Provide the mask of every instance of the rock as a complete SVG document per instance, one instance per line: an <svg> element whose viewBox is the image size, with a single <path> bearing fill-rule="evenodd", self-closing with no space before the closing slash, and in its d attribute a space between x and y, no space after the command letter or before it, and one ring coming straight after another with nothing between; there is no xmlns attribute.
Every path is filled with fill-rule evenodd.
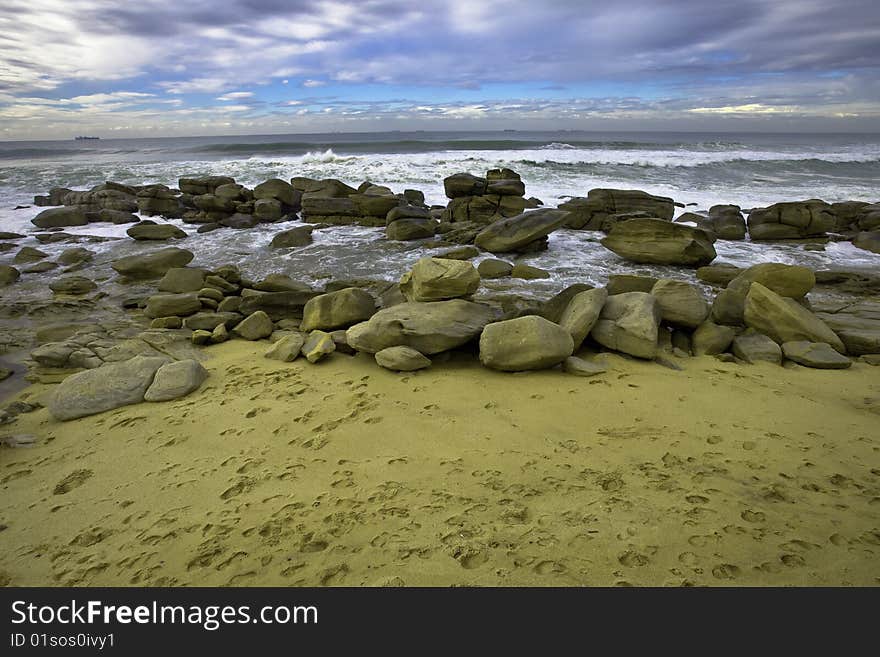
<svg viewBox="0 0 880 657"><path fill-rule="evenodd" d="M653 296L642 292L629 292L616 295L609 295L601 312L591 332L593 339L607 348L641 358L652 359L656 356L659 324L661 317L661 311Z"/></svg>
<svg viewBox="0 0 880 657"><path fill-rule="evenodd" d="M296 332L288 335L275 342L271 348L265 352L265 357L270 359L277 360L284 362L292 362L298 357L305 343L305 337L302 333Z"/></svg>
<svg viewBox="0 0 880 657"><path fill-rule="evenodd" d="M237 324L241 321L242 317L239 313L233 312L198 312L184 319L184 326L192 331L201 330L209 332L214 330L217 326L223 324L228 328Z"/></svg>
<svg viewBox="0 0 880 657"><path fill-rule="evenodd" d="M843 341L848 353L855 356L880 353L880 301L869 299L865 299L852 303L848 303L829 312L821 312L816 315L829 326Z"/></svg>
<svg viewBox="0 0 880 657"><path fill-rule="evenodd" d="M686 282L667 279L661 279L652 288L651 293L655 298L661 310L661 320L670 324L690 328L696 328L709 316L710 306L698 288Z"/></svg>
<svg viewBox="0 0 880 657"><path fill-rule="evenodd" d="M501 219L489 225L478 233L474 241L475 245L487 251L495 253L518 251L535 241L545 237L564 224L569 214L563 211L552 209L540 209Z"/></svg>
<svg viewBox="0 0 880 657"><path fill-rule="evenodd" d="M698 268L696 272L696 277L700 280L709 284L723 287L727 285L743 271L742 269L733 265L725 264L717 264L715 265L710 265Z"/></svg>
<svg viewBox="0 0 880 657"><path fill-rule="evenodd" d="M492 369L507 371L522 371L548 368L560 363L572 354L574 346L569 331L556 324L536 315L532 315L494 323L486 326L480 338L480 360L483 365Z"/></svg>
<svg viewBox="0 0 880 657"><path fill-rule="evenodd" d="M254 216L259 222L268 223L277 222L284 216L284 212L282 203L276 199L265 198L254 201Z"/></svg>
<svg viewBox="0 0 880 657"><path fill-rule="evenodd" d="M18 264L24 264L37 262L48 257L48 254L32 247L27 247L27 246L20 249L16 254L13 260L13 263Z"/></svg>
<svg viewBox="0 0 880 657"><path fill-rule="evenodd" d="M314 330L306 338L301 350L302 355L311 363L316 363L335 351L335 343L330 335L324 331Z"/></svg>
<svg viewBox="0 0 880 657"><path fill-rule="evenodd" d="M24 269L24 273L43 273L54 269L58 267L58 264L53 262L45 261L46 262L41 262L29 267Z"/></svg>
<svg viewBox="0 0 880 657"><path fill-rule="evenodd" d="M187 250L173 247L169 247L151 253L124 257L113 261L110 266L118 273L123 276L148 278L162 276L173 268L181 268L188 264L194 257L193 253Z"/></svg>
<svg viewBox="0 0 880 657"><path fill-rule="evenodd" d="M513 266L511 273L511 277L527 280L546 279L551 277L550 273L542 269L521 263L518 263Z"/></svg>
<svg viewBox="0 0 880 657"><path fill-rule="evenodd" d="M298 226L298 227L277 233L273 238L269 246L272 248L295 248L310 245L313 241L312 233L315 227L311 226Z"/></svg>
<svg viewBox="0 0 880 657"><path fill-rule="evenodd" d="M346 330L336 330L336 331L329 332L336 346L336 352L350 355L358 352L354 349L347 343Z"/></svg>
<svg viewBox="0 0 880 657"><path fill-rule="evenodd" d="M284 292L289 291L308 292L312 291L308 285L292 279L287 274L270 274L254 287L256 290L267 292Z"/></svg>
<svg viewBox="0 0 880 657"><path fill-rule="evenodd" d="M853 245L861 249L880 254L880 231L865 231L857 234L852 241Z"/></svg>
<svg viewBox="0 0 880 657"><path fill-rule="evenodd" d="M397 346L384 349L375 354L375 359L378 365L386 369L394 371L402 371L409 372L427 368L431 366L431 360L426 357L416 350L406 346Z"/></svg>
<svg viewBox="0 0 880 657"><path fill-rule="evenodd" d="M356 323L367 320L376 312L375 300L369 293L361 289L352 287L330 293L319 295L309 300L303 308L303 320L300 329L307 332L316 329L330 330L348 327Z"/></svg>
<svg viewBox="0 0 880 657"><path fill-rule="evenodd" d="M24 239L25 235L13 232L5 231L0 231L0 240L11 240Z"/></svg>
<svg viewBox="0 0 880 657"><path fill-rule="evenodd" d="M785 357L790 360L807 367L821 369L848 369L852 364L851 360L837 352L825 343L817 343L805 341L794 341L782 343L782 350Z"/></svg>
<svg viewBox="0 0 880 657"><path fill-rule="evenodd" d="M486 191L487 182L485 178L481 178L468 173L458 173L444 179L444 188L446 196L451 199L462 197L483 195Z"/></svg>
<svg viewBox="0 0 880 657"><path fill-rule="evenodd" d="M302 177L293 177L290 182L293 188L302 193L302 199L313 198L334 198L345 197L357 193L357 190L350 186L335 179L316 180Z"/></svg>
<svg viewBox="0 0 880 657"><path fill-rule="evenodd" d="M639 190L595 189L589 191L587 197L574 198L560 205L559 209L571 213L565 224L570 228L608 232L617 222L626 221L626 217L639 214L668 221L672 219L675 207L673 199L665 197L655 196Z"/></svg>
<svg viewBox="0 0 880 657"><path fill-rule="evenodd" d="M68 265L76 264L92 260L94 253L93 252L81 247L74 247L76 248L65 249L56 259L59 264Z"/></svg>
<svg viewBox="0 0 880 657"><path fill-rule="evenodd" d="M749 283L758 282L774 292L782 296L796 299L800 299L812 290L816 282L815 274L807 267L777 263L762 263L748 268L742 272L727 285L735 287L739 281Z"/></svg>
<svg viewBox="0 0 880 657"><path fill-rule="evenodd" d="M559 324L564 312L569 305L571 301L578 293L594 289L592 285L579 283L567 287L540 305L537 314L550 321Z"/></svg>
<svg viewBox="0 0 880 657"><path fill-rule="evenodd" d="M400 288L409 301L435 301L472 295L480 285L480 277L473 265L469 262L426 257L419 260L410 272L405 273L400 282Z"/></svg>
<svg viewBox="0 0 880 657"><path fill-rule="evenodd" d="M20 271L13 266L5 265L0 265L0 286L6 286L19 280L20 276Z"/></svg>
<svg viewBox="0 0 880 657"><path fill-rule="evenodd" d="M426 207L415 205L406 204L402 205L398 205L389 210L386 216L386 226L394 222L403 219L414 219L429 220L433 223L435 223L430 211Z"/></svg>
<svg viewBox="0 0 880 657"><path fill-rule="evenodd" d="M563 361L563 371L576 376L589 377L604 373L606 372L606 368L596 363L579 358L574 356L570 356Z"/></svg>
<svg viewBox="0 0 880 657"><path fill-rule="evenodd" d="M191 315L200 311L202 306L197 294L192 292L176 294L163 294L150 296L143 313L150 318L155 318L173 316L184 316Z"/></svg>
<svg viewBox="0 0 880 657"><path fill-rule="evenodd" d="M242 299L240 296L230 296L224 298L218 305L217 312L239 312L240 310Z"/></svg>
<svg viewBox="0 0 880 657"><path fill-rule="evenodd" d="M208 372L199 362L193 359L188 359L165 364L157 370L153 381L144 396L144 400L150 402L161 402L183 397L197 390L208 377Z"/></svg>
<svg viewBox="0 0 880 657"><path fill-rule="evenodd" d="M166 317L161 317L153 319L150 325L150 329L177 329L182 328L183 324L181 317L175 316L170 316Z"/></svg>
<svg viewBox="0 0 880 657"><path fill-rule="evenodd" d="M478 336L486 324L495 318L495 312L487 306L459 299L424 303L412 302L402 303L379 311L368 320L349 328L346 335L348 344L360 352L375 353L389 347L401 345L412 347L424 355L436 354L463 345Z"/></svg>
<svg viewBox="0 0 880 657"><path fill-rule="evenodd" d="M198 290L197 295L201 301L208 300L214 301L218 303L224 300L224 294L218 289L210 287L206 287Z"/></svg>
<svg viewBox="0 0 880 657"><path fill-rule="evenodd" d="M264 311L258 310L249 315L243 320L236 325L233 329L234 334L244 339L253 341L268 337L273 331L273 324L271 319Z"/></svg>
<svg viewBox="0 0 880 657"><path fill-rule="evenodd" d="M107 222L119 225L130 223L136 223L140 221L139 217L127 211L103 208L94 214L98 221L103 222ZM91 213L89 217L91 220Z"/></svg>
<svg viewBox="0 0 880 657"><path fill-rule="evenodd" d="M510 276L513 269L513 265L505 261L497 259L489 258L480 262L477 268L478 273L482 279L492 279Z"/></svg>
<svg viewBox="0 0 880 657"><path fill-rule="evenodd" d="M618 274L609 276L607 287L608 295L615 295L630 292L641 292L650 293L658 279L646 276L622 274Z"/></svg>
<svg viewBox="0 0 880 657"><path fill-rule="evenodd" d="M736 335L736 331L732 328L728 326L722 326L707 320L698 326L692 336L692 349L695 356L708 355L716 355L727 351Z"/></svg>
<svg viewBox="0 0 880 657"><path fill-rule="evenodd" d="M143 401L145 393L152 383L157 370L167 363L169 359L161 357L137 356L128 360L109 364L74 374L64 379L51 396L48 403L48 410L55 419L65 421L87 416Z"/></svg>
<svg viewBox="0 0 880 657"><path fill-rule="evenodd" d="M772 339L758 332L748 331L735 337L732 343L732 350L734 355L747 363L752 364L761 361L771 362L777 364L781 364L782 354L780 346Z"/></svg>
<svg viewBox="0 0 880 657"><path fill-rule="evenodd" d="M845 351L843 343L837 335L820 319L794 300L779 295L759 283L755 282L751 286L745 302L744 319L747 326L768 336L779 344L791 341L825 342L841 353Z"/></svg>
<svg viewBox="0 0 880 657"><path fill-rule="evenodd" d="M39 213L31 222L36 226L40 228L49 228L87 225L89 222L85 211L78 206L51 208Z"/></svg>
<svg viewBox="0 0 880 657"><path fill-rule="evenodd" d="M432 218L401 218L388 223L385 230L386 238L390 240L401 241L430 238L434 236L436 230L437 224Z"/></svg>
<svg viewBox="0 0 880 657"><path fill-rule="evenodd" d="M473 246L468 245L452 249L451 249L435 256L436 257L442 259L465 260L470 260L480 255L480 250Z"/></svg>
<svg viewBox="0 0 880 657"><path fill-rule="evenodd" d="M205 270L193 268L177 267L167 270L158 285L160 291L175 293L194 292L200 290L204 285L206 273Z"/></svg>
<svg viewBox="0 0 880 657"><path fill-rule="evenodd" d="M217 187L230 184L234 184L234 179L227 176L205 176L196 178L190 177L181 177L178 181L178 187L182 193L194 195L213 194Z"/></svg>
<svg viewBox="0 0 880 657"><path fill-rule="evenodd" d="M126 232L130 237L136 240L157 240L179 239L187 237L186 232L171 224L139 223L129 228Z"/></svg>
<svg viewBox="0 0 880 657"><path fill-rule="evenodd" d="M210 343L212 336L212 332L207 330L198 329L192 332L191 337L191 341L193 345L206 345Z"/></svg>
<svg viewBox="0 0 880 657"><path fill-rule="evenodd" d="M253 191L254 199L275 199L294 212L299 210L301 198L301 193L294 189L292 185L285 181L280 179L274 178L257 185Z"/></svg>
<svg viewBox="0 0 880 657"><path fill-rule="evenodd" d="M87 294L97 289L97 285L91 280L85 277L79 276L65 276L56 279L49 284L50 289L56 294L72 295L77 296Z"/></svg>
<svg viewBox="0 0 880 657"><path fill-rule="evenodd" d="M600 288L580 292L574 295L562 314L558 323L563 328L569 332L573 341L573 353L578 350L598 319L608 297L607 289Z"/></svg>
<svg viewBox="0 0 880 657"><path fill-rule="evenodd" d="M236 229L248 229L257 226L260 222L260 220L252 214L238 213L233 214L233 215L220 219L219 224L226 227Z"/></svg>
<svg viewBox="0 0 880 657"><path fill-rule="evenodd" d="M709 223L712 230L718 239L727 240L741 240L745 239L746 233L746 223L743 217L739 206L733 205L716 205L709 208Z"/></svg>
<svg viewBox="0 0 880 657"><path fill-rule="evenodd" d="M615 225L606 237L601 240L602 245L628 261L644 264L699 266L708 264L717 256L712 242L715 240L704 231L681 224L672 223L658 219L632 219Z"/></svg>
<svg viewBox="0 0 880 657"><path fill-rule="evenodd" d="M292 291L274 292L243 296L238 311L246 315L259 311L263 311L274 321L294 317L301 317L305 304L318 294L314 291Z"/></svg>
<svg viewBox="0 0 880 657"><path fill-rule="evenodd" d="M213 344L218 344L227 341L229 338L229 334L225 324L221 323L216 326L211 332L210 342Z"/></svg>
<svg viewBox="0 0 880 657"><path fill-rule="evenodd" d="M747 221L750 236L754 240L798 239L807 237L822 236L836 227L836 218L829 204L816 200L807 200L809 201L777 203L766 208L754 209L749 213Z"/></svg>

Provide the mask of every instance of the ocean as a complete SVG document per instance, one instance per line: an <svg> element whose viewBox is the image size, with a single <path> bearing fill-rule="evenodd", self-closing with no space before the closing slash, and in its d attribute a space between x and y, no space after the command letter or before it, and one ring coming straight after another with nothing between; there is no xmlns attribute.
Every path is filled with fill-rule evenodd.
<svg viewBox="0 0 880 657"><path fill-rule="evenodd" d="M457 172L483 174L489 168L508 167L520 173L526 185L526 196L535 196L551 207L597 187L640 189L688 204L687 211L707 210L713 204L732 203L748 209L781 201L819 198L829 202L848 200L880 201L880 135L839 134L629 133L492 131L488 132L407 132L124 139L0 142L0 230L27 232L39 208L13 209L56 186L83 190L107 180L133 184L162 183L175 187L180 176L224 174L249 187L272 177L338 178L355 186L366 179L399 192L406 188L422 189L429 204L445 204L442 178ZM253 278L277 271L317 284L330 278L397 277L420 255L437 252L416 243L390 243L383 240L381 228L336 227L316 232L315 245L291 252L267 249L272 234L288 226L265 225L249 231L219 230L177 243L196 252L196 265L238 264ZM553 273L547 281L503 283L528 293L546 294L574 281L602 284L609 274L622 271L692 278L692 273L627 264L597 243L600 234L564 230L551 235L551 250L524 259ZM718 242L719 261L743 265L764 261L799 263L818 269L834 266L880 266L880 257L845 243L831 243L825 251L805 252L801 246ZM113 257L158 247L126 239L86 246L100 254L94 266L106 265ZM67 232L123 238L126 227L94 224ZM51 255L66 245L39 245ZM193 234L197 226L174 222ZM12 258L9 253L0 255L2 263Z"/></svg>

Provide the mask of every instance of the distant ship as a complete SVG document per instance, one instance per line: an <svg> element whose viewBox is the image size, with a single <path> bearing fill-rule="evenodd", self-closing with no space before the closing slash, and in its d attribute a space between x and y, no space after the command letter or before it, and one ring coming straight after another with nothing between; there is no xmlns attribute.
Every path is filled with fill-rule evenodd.
<svg viewBox="0 0 880 657"><path fill-rule="evenodd" d="M75 140L99 140L100 138L101 137L91 136L77 136L76 135Z"/></svg>

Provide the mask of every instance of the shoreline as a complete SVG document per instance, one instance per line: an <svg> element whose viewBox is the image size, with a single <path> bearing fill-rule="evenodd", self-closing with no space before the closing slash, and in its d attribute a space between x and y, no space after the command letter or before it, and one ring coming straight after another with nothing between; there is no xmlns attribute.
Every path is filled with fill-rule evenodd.
<svg viewBox="0 0 880 657"><path fill-rule="evenodd" d="M554 370L507 375L482 368L470 355L456 355L426 371L399 375L378 368L370 357L336 354L317 365L263 359L265 343L236 340L212 347L204 364L211 376L197 392L172 402L138 404L61 424L42 409L19 416L13 431L36 436L34 448L0 451L4 505L0 578L5 585L238 585L545 585L878 585L880 537L876 511L880 496L876 426L880 403L880 383L872 366L857 362L846 372L758 364L743 366L706 357L676 359L681 371L606 353L607 373L591 378L570 377ZM34 400L49 387L33 384L18 398Z"/></svg>

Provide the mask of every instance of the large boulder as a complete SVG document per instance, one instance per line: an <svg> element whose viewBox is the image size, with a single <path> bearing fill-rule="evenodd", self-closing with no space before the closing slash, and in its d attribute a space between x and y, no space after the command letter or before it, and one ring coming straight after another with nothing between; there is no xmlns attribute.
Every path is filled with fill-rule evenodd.
<svg viewBox="0 0 880 657"><path fill-rule="evenodd" d="M741 240L745 239L747 228L739 206L733 205L714 205L709 210L709 224L718 239L725 240Z"/></svg>
<svg viewBox="0 0 880 657"><path fill-rule="evenodd" d="M673 199L666 197L655 196L639 190L594 189L589 191L586 198L578 197L559 205L559 209L571 213L566 221L567 227L588 230L599 230L607 232L620 221L625 221L634 216L642 216L653 217L667 221L672 219L675 207Z"/></svg>
<svg viewBox="0 0 880 657"><path fill-rule="evenodd" d="M431 360L426 357L418 351L406 346L401 345L384 349L375 354L375 359L378 365L388 370L409 372L427 368L431 366Z"/></svg>
<svg viewBox="0 0 880 657"><path fill-rule="evenodd" d="M312 244L313 240L312 234L314 230L314 226L300 226L277 233L273 238L269 245L272 248L290 248L306 246Z"/></svg>
<svg viewBox="0 0 880 657"><path fill-rule="evenodd" d="M608 297L598 319L591 332L591 336L600 344L610 349L626 353L639 358L652 359L656 357L661 310L652 294L641 292L628 292Z"/></svg>
<svg viewBox="0 0 880 657"><path fill-rule="evenodd" d="M297 191L291 184L281 179L274 178L257 185L253 190L253 195L255 199L273 199L278 201L288 208L289 211L295 212L299 210L301 198L301 192Z"/></svg>
<svg viewBox="0 0 880 657"><path fill-rule="evenodd" d="M873 231L864 231L857 234L852 240L852 244L858 248L874 253L880 254L880 231L875 230Z"/></svg>
<svg viewBox="0 0 880 657"><path fill-rule="evenodd" d="M97 289L97 285L90 279L82 276L63 276L52 281L49 285L50 289L56 294L60 294L77 296L87 294Z"/></svg>
<svg viewBox="0 0 880 657"><path fill-rule="evenodd" d="M829 326L841 339L846 347L847 353L854 356L870 354L880 354L880 301L869 299L864 299L824 312L820 312L816 315Z"/></svg>
<svg viewBox="0 0 880 657"><path fill-rule="evenodd" d="M479 196L486 193L487 181L485 178L475 176L468 173L458 173L450 176L444 179L444 190L447 197L451 199L462 197L475 196Z"/></svg>
<svg viewBox="0 0 880 657"><path fill-rule="evenodd" d="M51 396L48 403L48 410L55 419L64 421L95 414L123 406L143 402L146 391L152 383L157 370L169 361L163 357L137 356L128 360L104 365L71 375L63 380Z"/></svg>
<svg viewBox="0 0 880 657"><path fill-rule="evenodd" d="M371 295L362 289L352 287L316 296L309 300L303 308L303 319L301 325L301 331L311 331L315 329L330 330L349 327L354 324L369 319L376 311L375 301Z"/></svg>
<svg viewBox="0 0 880 657"><path fill-rule="evenodd" d="M735 356L747 363L752 364L759 362L770 362L779 365L782 359L781 347L773 339L761 333L750 330L735 337L732 343L732 351Z"/></svg>
<svg viewBox="0 0 880 657"><path fill-rule="evenodd" d="M642 264L697 266L709 264L717 256L713 244L714 238L702 230L681 224L655 219L633 219L615 225L601 242L605 247L627 260Z"/></svg>
<svg viewBox="0 0 880 657"><path fill-rule="evenodd" d="M496 253L517 251L536 241L545 237L565 223L568 213L561 210L551 209L540 209L501 219L491 224L478 233L474 241L475 245L487 251Z"/></svg>
<svg viewBox="0 0 880 657"><path fill-rule="evenodd" d="M792 341L826 342L841 354L845 352L844 344L838 336L820 319L793 299L780 296L760 283L754 282L751 286L745 302L744 315L745 324L756 331L765 334L779 344Z"/></svg>
<svg viewBox="0 0 880 657"><path fill-rule="evenodd" d="M242 339L253 341L269 337L272 333L274 329L273 323L269 316L263 311L255 311L240 322L233 328L233 333Z"/></svg>
<svg viewBox="0 0 880 657"><path fill-rule="evenodd" d="M171 224L156 224L152 222L148 223L144 222L135 225L129 228L126 232L132 239L139 240L157 240L180 239L188 237L186 232Z"/></svg>
<svg viewBox="0 0 880 657"><path fill-rule="evenodd" d="M736 331L732 327L719 325L707 320L698 326L692 335L692 349L695 356L708 355L715 355L723 353L727 351L736 336Z"/></svg>
<svg viewBox="0 0 880 657"><path fill-rule="evenodd" d="M390 240L399 241L404 241L430 238L434 236L437 226L437 222L430 218L403 217L392 221L388 223L385 230L386 238Z"/></svg>
<svg viewBox="0 0 880 657"><path fill-rule="evenodd" d="M213 194L217 187L230 184L234 184L234 179L227 176L205 176L203 177L181 177L178 181L178 187L182 193L197 196L207 194Z"/></svg>
<svg viewBox="0 0 880 657"><path fill-rule="evenodd" d="M162 276L171 269L184 267L194 258L194 254L188 250L170 247L149 253L124 257L113 261L110 266L118 273L123 276L148 278Z"/></svg>
<svg viewBox="0 0 880 657"><path fill-rule="evenodd" d="M0 265L0 286L8 285L17 281L20 277L20 271L14 267L7 265Z"/></svg>
<svg viewBox="0 0 880 657"><path fill-rule="evenodd" d="M158 290L166 292L173 293L196 292L204 287L206 275L206 271L202 269L181 267L176 267L167 270L158 285Z"/></svg>
<svg viewBox="0 0 880 657"><path fill-rule="evenodd" d="M253 215L256 219L262 223L273 223L281 220L284 215L284 208L282 203L276 199L268 198L263 198L255 200Z"/></svg>
<svg viewBox="0 0 880 657"><path fill-rule="evenodd" d="M283 337L274 343L272 347L263 354L267 358L284 362L292 362L298 357L305 343L305 336L301 333L295 332Z"/></svg>
<svg viewBox="0 0 880 657"><path fill-rule="evenodd" d="M205 331L210 332L222 325L228 329L233 327L242 320L242 316L236 312L227 312L199 312L188 317L183 322L184 327L194 331Z"/></svg>
<svg viewBox="0 0 880 657"><path fill-rule="evenodd" d="M208 372L199 362L193 359L189 359L168 363L162 366L157 370L152 383L144 394L144 400L150 402L161 402L183 397L197 390L208 377Z"/></svg>
<svg viewBox="0 0 880 657"><path fill-rule="evenodd" d="M514 319L493 323L486 326L480 338L480 360L483 365L490 368L505 371L522 371L548 368L559 364L572 354L574 345L570 331L539 316L531 315Z"/></svg>
<svg viewBox="0 0 880 657"><path fill-rule="evenodd" d="M815 275L810 269L801 266L776 263L763 263L739 272L716 297L712 307L712 318L717 323L727 325L742 325L746 298L752 283L757 282L781 296L800 300L815 286Z"/></svg>
<svg viewBox="0 0 880 657"><path fill-rule="evenodd" d="M153 295L147 300L147 304L144 310L144 314L150 318L154 318L174 316L185 316L200 312L202 305L197 292L185 292L187 293Z"/></svg>
<svg viewBox="0 0 880 657"><path fill-rule="evenodd" d="M672 325L689 328L697 328L709 315L710 307L707 301L699 289L695 286L686 282L667 279L659 279L650 292L655 298L661 310L662 320Z"/></svg>
<svg viewBox="0 0 880 657"><path fill-rule="evenodd" d="M790 360L806 367L821 369L848 369L852 364L850 359L842 355L825 343L817 343L806 341L794 341L782 343L782 350L785 357Z"/></svg>
<svg viewBox="0 0 880 657"><path fill-rule="evenodd" d="M359 351L374 353L386 348L400 345L409 346L426 355L436 354L463 345L478 336L486 325L496 317L495 312L487 306L459 299L424 303L414 302L402 303L379 311L368 320L349 328L346 334L348 345Z"/></svg>
<svg viewBox="0 0 880 657"><path fill-rule="evenodd" d="M578 350L598 319L608 297L607 289L599 288L580 292L574 295L563 312L559 321L559 325L570 333L573 341L573 352Z"/></svg>
<svg viewBox="0 0 880 657"><path fill-rule="evenodd" d="M836 227L836 217L830 205L820 200L808 200L800 202L788 202L778 203L765 208L754 209L750 213L747 220L750 235L753 240L797 239L824 235Z"/></svg>
<svg viewBox="0 0 880 657"><path fill-rule="evenodd" d="M419 260L410 272L405 273L400 282L400 289L409 301L436 301L472 295L480 285L480 277L476 269L470 262L457 260L426 257Z"/></svg>
<svg viewBox="0 0 880 657"><path fill-rule="evenodd" d="M61 207L45 210L38 214L31 222L36 226L44 229L49 228L75 226L82 226L89 223L88 218L85 211L78 206L71 206L67 207Z"/></svg>
<svg viewBox="0 0 880 657"><path fill-rule="evenodd" d="M303 201L308 198L335 198L346 197L357 193L356 189L336 179L328 179L318 180L302 177L293 177L290 182L292 187L297 191L301 192Z"/></svg>
<svg viewBox="0 0 880 657"><path fill-rule="evenodd" d="M316 363L332 353L336 350L336 344L330 334L320 330L313 330L306 338L301 350L302 355L311 363Z"/></svg>

